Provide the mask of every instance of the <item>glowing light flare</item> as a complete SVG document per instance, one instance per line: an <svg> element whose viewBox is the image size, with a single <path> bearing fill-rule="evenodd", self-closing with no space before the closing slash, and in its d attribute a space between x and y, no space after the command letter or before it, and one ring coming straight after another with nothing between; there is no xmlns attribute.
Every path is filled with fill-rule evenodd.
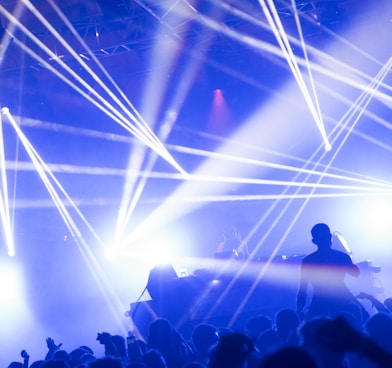
<svg viewBox="0 0 392 368"><path fill-rule="evenodd" d="M138 242L138 244L133 246L131 251L125 251L117 244L115 244L108 250L109 258L114 259L120 257L126 256L139 261L148 269L152 269L155 265L170 264L176 264L179 257L175 254L176 243L177 239L175 239L163 236L155 237L146 237Z"/></svg>
<svg viewBox="0 0 392 368"><path fill-rule="evenodd" d="M8 305L9 306L17 305L19 301L24 300L25 296L24 293L24 286L22 278L20 269L13 259L11 263L8 258L6 262L2 261L0 264L0 310Z"/></svg>
<svg viewBox="0 0 392 368"><path fill-rule="evenodd" d="M173 256L170 244L165 243L161 240L153 240L151 244L147 247L149 248L147 254L146 252L147 259L150 259L150 263L153 265L164 264L172 264L173 262Z"/></svg>
<svg viewBox="0 0 392 368"><path fill-rule="evenodd" d="M14 270L7 269L9 270L0 270L0 302L7 302L13 300L19 296L20 290L20 286L18 282L18 276Z"/></svg>
<svg viewBox="0 0 392 368"><path fill-rule="evenodd" d="M104 253L105 257L109 260L113 260L121 256L121 253L115 248L118 248L114 245L112 245L112 246L104 248Z"/></svg>
<svg viewBox="0 0 392 368"><path fill-rule="evenodd" d="M392 204L391 200L374 200L367 204L367 208L364 210L365 222L369 232L375 234L380 234L390 233L392 228L391 214L392 212Z"/></svg>

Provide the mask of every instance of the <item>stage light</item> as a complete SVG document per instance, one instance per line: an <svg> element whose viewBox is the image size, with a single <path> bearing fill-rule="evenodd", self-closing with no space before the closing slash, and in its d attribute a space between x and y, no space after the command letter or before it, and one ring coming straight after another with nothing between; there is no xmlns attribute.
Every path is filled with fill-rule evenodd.
<svg viewBox="0 0 392 368"><path fill-rule="evenodd" d="M147 258L151 260L151 263L156 264L164 264L171 263L173 259L173 257L170 245L164 243L166 242L160 240L156 240L149 246L149 250L146 252Z"/></svg>
<svg viewBox="0 0 392 368"><path fill-rule="evenodd" d="M391 226L391 219L390 215L392 210L392 204L387 201L373 201L368 204L366 212L365 210L366 221L367 225L370 232L376 234L381 235L387 232L390 232Z"/></svg>
<svg viewBox="0 0 392 368"><path fill-rule="evenodd" d="M19 280L19 276L16 271L16 270L11 268L10 266L6 267L0 271L0 301L4 302L5 301L10 301L14 299L19 296L20 289Z"/></svg>
<svg viewBox="0 0 392 368"><path fill-rule="evenodd" d="M345 239L341 233L337 231L334 231L333 235L332 233L332 245L337 247L338 250L339 246L341 249L342 247L344 251L351 256L352 256L352 252L350 247Z"/></svg>
<svg viewBox="0 0 392 368"><path fill-rule="evenodd" d="M117 258L120 254L119 249L114 246L109 246L111 247L106 247L104 251L105 257L110 260L113 260Z"/></svg>

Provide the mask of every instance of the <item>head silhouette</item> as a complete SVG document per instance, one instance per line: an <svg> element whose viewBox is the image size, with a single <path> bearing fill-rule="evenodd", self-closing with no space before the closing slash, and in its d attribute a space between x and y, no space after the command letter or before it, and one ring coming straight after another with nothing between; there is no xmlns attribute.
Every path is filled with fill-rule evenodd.
<svg viewBox="0 0 392 368"><path fill-rule="evenodd" d="M327 248L331 247L332 241L332 236L329 228L326 224L320 223L318 223L311 229L312 241L315 244L320 248Z"/></svg>
<svg viewBox="0 0 392 368"><path fill-rule="evenodd" d="M224 227L223 232L223 237L225 240L229 240L238 239L240 236L238 231L236 227L232 224L228 224Z"/></svg>

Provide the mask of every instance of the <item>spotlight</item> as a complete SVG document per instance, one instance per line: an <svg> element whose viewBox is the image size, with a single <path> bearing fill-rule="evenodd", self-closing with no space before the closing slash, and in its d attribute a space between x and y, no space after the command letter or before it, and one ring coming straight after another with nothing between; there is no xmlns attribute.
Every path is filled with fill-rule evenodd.
<svg viewBox="0 0 392 368"><path fill-rule="evenodd" d="M326 152L327 152L331 151L332 147L330 143L326 143L324 147Z"/></svg>

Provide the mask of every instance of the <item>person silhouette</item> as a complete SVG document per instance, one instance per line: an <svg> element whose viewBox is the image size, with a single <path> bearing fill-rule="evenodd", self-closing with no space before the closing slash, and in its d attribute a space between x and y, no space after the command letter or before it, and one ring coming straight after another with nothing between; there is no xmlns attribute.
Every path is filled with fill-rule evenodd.
<svg viewBox="0 0 392 368"><path fill-rule="evenodd" d="M364 320L368 317L367 312L348 288L345 283L345 278L346 274L356 277L360 275L360 270L358 266L354 264L350 256L343 252L331 248L332 242L332 234L327 224L319 223L311 228L312 242L317 246L317 250L304 258L301 263L300 272L300 282L296 301L297 307L297 311L301 317L307 319L320 316L328 316L333 317L346 313L351 313L355 305L360 311L360 318ZM309 289L313 289L313 294L308 294Z"/></svg>
<svg viewBox="0 0 392 368"><path fill-rule="evenodd" d="M234 225L229 224L224 227L223 232L223 240L218 244L215 255L216 258L235 258L241 260L245 260L249 258L249 252L247 244L241 237L240 233Z"/></svg>

